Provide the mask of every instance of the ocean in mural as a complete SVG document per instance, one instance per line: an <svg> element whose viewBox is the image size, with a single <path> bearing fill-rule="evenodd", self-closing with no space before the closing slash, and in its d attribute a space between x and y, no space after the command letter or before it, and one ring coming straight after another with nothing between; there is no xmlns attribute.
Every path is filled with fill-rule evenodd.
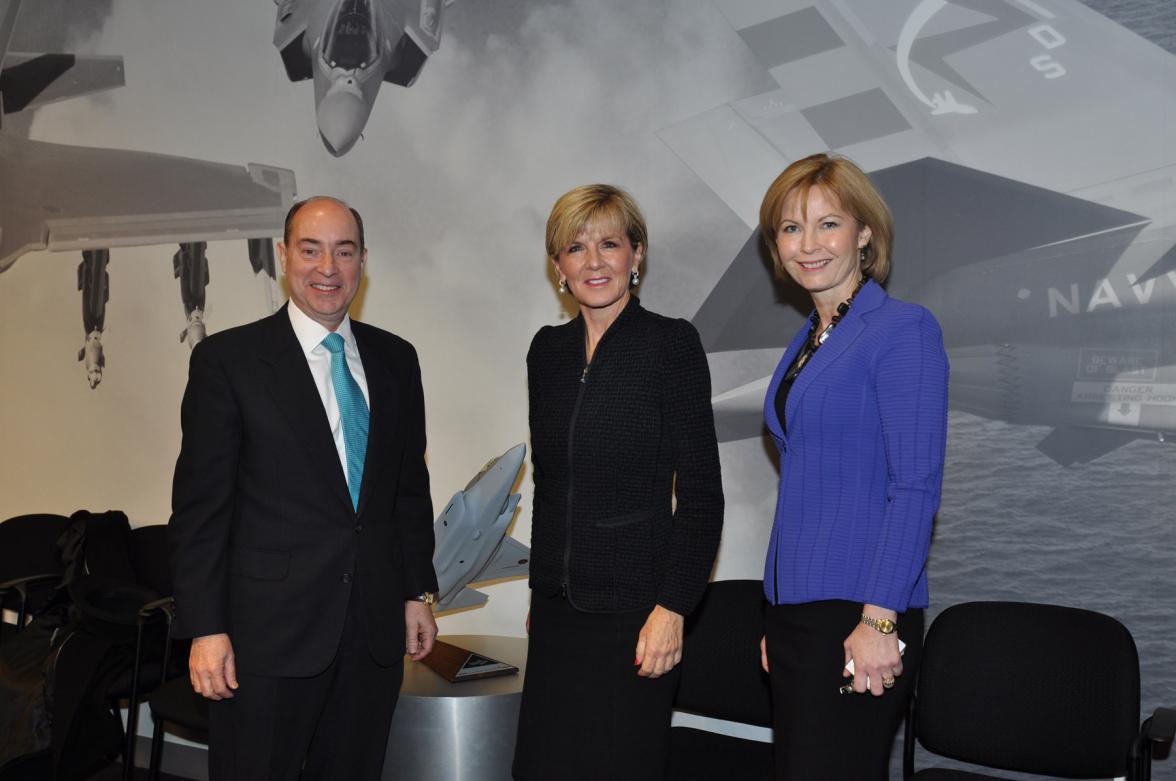
<svg viewBox="0 0 1176 781"><path fill-rule="evenodd" d="M1142 703L1145 712L1176 703L1176 646L1171 637L1176 598L1162 574L1176 572L1176 480L1176 446L1138 441L1088 464L1062 468L1055 465L1032 447L1045 433L1033 427L1015 426L952 412L944 489L929 562L933 614L954 603L973 600L1030 600L1068 605L1104 612L1121 620L1134 635L1139 650L1143 680Z"/></svg>
<svg viewBox="0 0 1176 781"><path fill-rule="evenodd" d="M1017 426L952 412L943 496L929 561L931 617L954 603L978 600L1036 601L1092 609L1116 617L1133 633L1139 652L1142 678L1142 715L1176 704L1176 644L1172 639L1176 597L1169 578L1176 569L1176 520L1171 509L1176 502L1176 446L1138 441L1085 465L1058 467L1033 447L1047 431L1035 427ZM1154 779L1176 779L1176 765L1170 757L1153 765ZM892 764L892 777L901 777L900 742ZM1059 663L1064 663L1065 648L1058 648Z"/></svg>

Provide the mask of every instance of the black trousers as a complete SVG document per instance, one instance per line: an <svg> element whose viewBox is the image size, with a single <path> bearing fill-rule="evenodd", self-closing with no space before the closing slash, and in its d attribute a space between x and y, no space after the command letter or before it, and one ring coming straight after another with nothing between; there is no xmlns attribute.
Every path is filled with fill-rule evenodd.
<svg viewBox="0 0 1176 781"><path fill-rule="evenodd" d="M376 663L369 650L356 595L353 591L337 654L326 670L310 678L284 678L259 675L238 675L239 688L232 699L209 703L209 768L211 781L283 781L295 779L333 781L337 779L377 781L381 775L389 729L403 677L403 662L385 668Z"/></svg>
<svg viewBox="0 0 1176 781"><path fill-rule="evenodd" d="M802 604L768 606L765 619L773 704L773 739L777 779L791 781L887 781L889 759L896 731L905 715L921 656L925 617L922 609L911 609L898 617L898 636L907 644L903 657L903 675L880 698L867 694L839 694L839 688L850 680L841 678L844 665L843 641L857 627L862 610L861 603L833 600Z"/></svg>
<svg viewBox="0 0 1176 781"><path fill-rule="evenodd" d="M521 704L513 770L514 778L529 781L627 781L660 781L665 775L668 759L672 706L681 666L656 679L639 677L634 661L638 636L650 610L603 614L576 611L563 597L532 594L527 667Z"/></svg>

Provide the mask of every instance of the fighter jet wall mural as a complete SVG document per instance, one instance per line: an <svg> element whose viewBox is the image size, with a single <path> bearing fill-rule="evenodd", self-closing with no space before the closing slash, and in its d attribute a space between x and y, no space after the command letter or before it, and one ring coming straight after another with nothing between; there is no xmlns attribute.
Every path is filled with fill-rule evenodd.
<svg viewBox="0 0 1176 781"><path fill-rule="evenodd" d="M330 153L337 157L346 154L360 138L383 81L409 88L417 79L426 61L440 46L443 10L454 0L276 0L277 14L273 44L279 51L290 81L313 79L316 121L321 139Z"/></svg>
<svg viewBox="0 0 1176 781"><path fill-rule="evenodd" d="M782 348L801 323L807 303L773 280L757 224L758 200L776 172L797 158L822 148L843 152L870 171L894 212L898 231L890 292L929 307L942 323L952 370L951 408L1011 423L1052 427L1037 448L1061 465L1088 462L1133 440L1170 441L1176 430L1176 151L1166 127L1176 106L1176 57L1129 34L1078 3L1040 3L1029 0L933 0L760 3L750 0L724 0L716 4L779 88L724 105L660 131L661 139L744 220L751 235L693 319L710 354ZM714 402L720 437L728 441L760 436L766 377L717 393ZM1116 46L1130 47L1132 58L1115 57Z"/></svg>
<svg viewBox="0 0 1176 781"><path fill-rule="evenodd" d="M186 318L179 340L193 347L205 336L205 290L209 282L207 241L229 239L246 239L252 271L267 280L266 306L272 311L278 304L274 253L271 238L281 234L285 214L295 196L295 176L291 170L258 164L240 166L141 152L72 146L31 140L9 130L2 117L31 111L48 103L124 86L122 57L10 51L9 46L21 13L37 13L36 5L22 9L22 0L0 0L0 186L0 273L9 269L22 255L35 250L81 251L76 288L81 292L84 341L77 354L92 389L101 382L106 361L103 342L106 308L111 296L110 274L111 248L176 243L180 246L171 258Z"/></svg>

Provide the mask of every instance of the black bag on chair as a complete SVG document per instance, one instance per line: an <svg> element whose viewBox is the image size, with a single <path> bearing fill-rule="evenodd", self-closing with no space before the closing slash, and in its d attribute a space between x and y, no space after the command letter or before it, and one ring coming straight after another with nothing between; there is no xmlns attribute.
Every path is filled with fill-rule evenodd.
<svg viewBox="0 0 1176 781"><path fill-rule="evenodd" d="M139 606L158 598L151 590L133 583L97 575L84 575L71 583L71 631L56 661L52 683L52 752L54 779L82 779L121 753L123 738L122 723L111 709L107 694L113 681L124 675L132 667Z"/></svg>
<svg viewBox="0 0 1176 781"><path fill-rule="evenodd" d="M125 514L115 511L96 513L78 511L58 541L66 571L47 610L0 649L0 781L55 778L64 781L85 778L120 754L123 742L122 724L106 697L112 683L126 676L132 665L139 606L160 596L137 584L130 551L130 527Z"/></svg>
<svg viewBox="0 0 1176 781"><path fill-rule="evenodd" d="M59 605L38 616L16 636L0 647L0 781L47 778L51 775L50 752L52 722L50 688L58 652L65 634L60 630L68 624L68 605Z"/></svg>

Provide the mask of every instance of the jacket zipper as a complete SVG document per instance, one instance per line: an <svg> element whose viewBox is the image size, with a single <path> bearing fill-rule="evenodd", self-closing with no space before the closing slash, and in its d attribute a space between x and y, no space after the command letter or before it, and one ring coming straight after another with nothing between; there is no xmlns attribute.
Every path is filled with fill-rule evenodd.
<svg viewBox="0 0 1176 781"><path fill-rule="evenodd" d="M585 363L580 378L580 383L569 424L568 433L567 456L568 482L565 539L561 593L573 607L574 603L570 588L570 561L571 555L574 482L573 453L575 427L585 391L592 360L585 348L584 359ZM599 359L602 348L616 330L617 323L615 320L600 338L592 357ZM620 314L618 320L625 315L629 309L638 304L637 300L631 300Z"/></svg>
<svg viewBox="0 0 1176 781"><path fill-rule="evenodd" d="M570 562L572 538L573 488L573 452L575 427L586 386L586 381L590 368L590 363L586 363L583 369L578 390L569 425L567 458L568 470L568 481L565 539L561 594L571 602L570 589Z"/></svg>

